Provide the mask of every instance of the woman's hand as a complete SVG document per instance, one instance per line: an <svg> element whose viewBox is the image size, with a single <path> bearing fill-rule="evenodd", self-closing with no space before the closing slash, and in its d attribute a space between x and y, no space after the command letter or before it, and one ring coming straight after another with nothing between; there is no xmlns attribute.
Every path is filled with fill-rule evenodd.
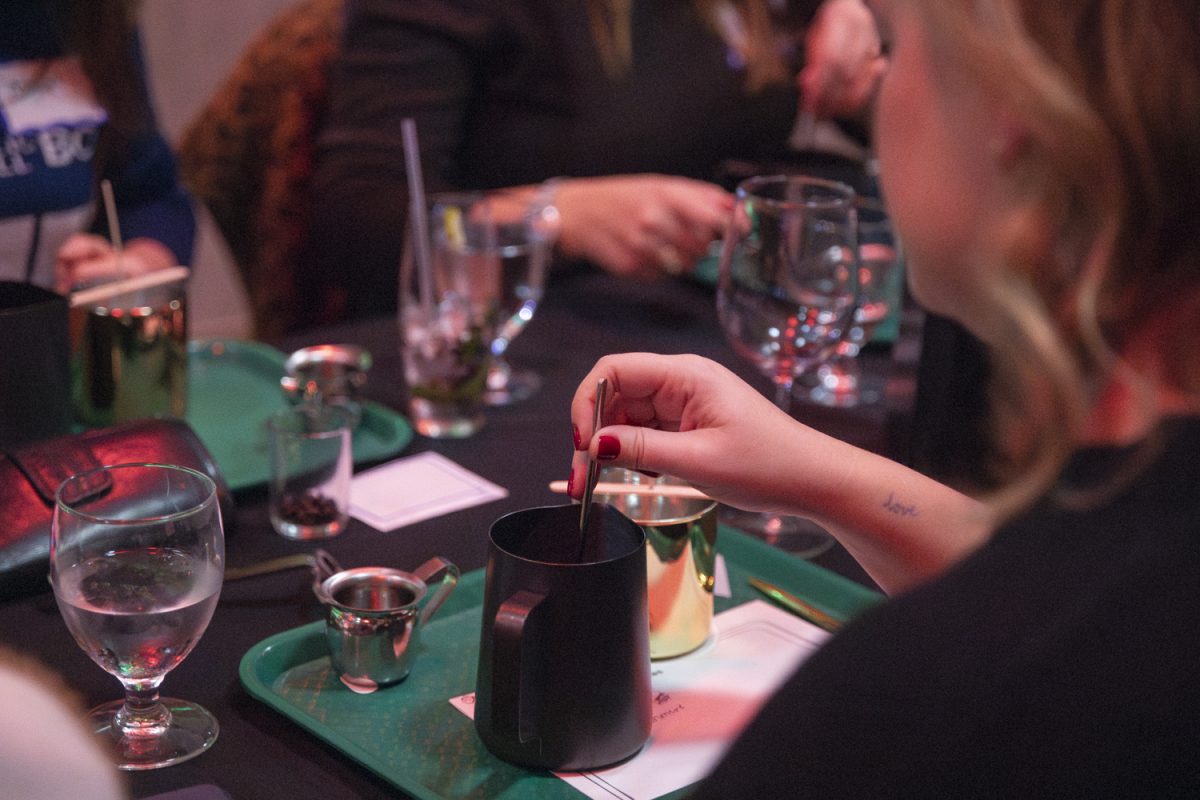
<svg viewBox="0 0 1200 800"><path fill-rule="evenodd" d="M804 109L819 118L857 116L866 107L886 66L886 61L881 55L880 37L872 14L861 0L826 0L821 6L806 34L806 64L797 79Z"/></svg>
<svg viewBox="0 0 1200 800"><path fill-rule="evenodd" d="M614 275L648 280L681 273L692 268L698 259L706 254L711 243L722 234L733 204L731 195L715 185L686 178L647 174L563 180L558 189L555 204L562 219L557 248L565 257L588 259Z"/></svg>
<svg viewBox="0 0 1200 800"><path fill-rule="evenodd" d="M570 410L577 437L577 450L572 467L569 493L578 498L582 494L589 452L603 464L678 476L725 503L753 510L784 510L795 507L787 497L800 483L781 468L783 456L806 435L840 445L799 424L729 370L710 360L688 355L623 354L603 357L578 387ZM607 423L598 433L591 430L596 386L600 377L608 378L610 391L602 419Z"/></svg>
<svg viewBox="0 0 1200 800"><path fill-rule="evenodd" d="M145 238L132 239L125 245L119 266L114 248L108 240L98 235L78 233L69 237L56 254L55 277L55 289L62 294L67 294L79 287L113 280L119 276L130 277L173 266L176 260L170 250L156 240Z"/></svg>
<svg viewBox="0 0 1200 800"><path fill-rule="evenodd" d="M852 446L800 424L728 370L714 362L692 355L625 354L602 357L577 389L571 407L576 447L567 491L578 500L583 492L589 456L603 464L679 476L722 502L745 509L810 517L829 530L887 592L911 586L955 563L985 540L995 523L987 509L978 502L890 460ZM601 418L607 423L597 431L591 430L597 381L607 377L610 392Z"/></svg>

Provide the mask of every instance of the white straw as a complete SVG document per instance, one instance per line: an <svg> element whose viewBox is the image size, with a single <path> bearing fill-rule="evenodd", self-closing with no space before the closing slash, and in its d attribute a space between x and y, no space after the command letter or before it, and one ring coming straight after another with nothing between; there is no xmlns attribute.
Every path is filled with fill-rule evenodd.
<svg viewBox="0 0 1200 800"><path fill-rule="evenodd" d="M112 186L110 179L102 179L101 184L101 190L107 217L111 243L113 247L116 263L118 280L124 278L124 268L122 259L123 245Z"/></svg>
<svg viewBox="0 0 1200 800"><path fill-rule="evenodd" d="M187 267L178 266L158 270L125 279L111 282L75 292L70 295L70 307L75 308L82 306L94 306L121 295L187 279L190 273Z"/></svg>
<svg viewBox="0 0 1200 800"><path fill-rule="evenodd" d="M594 488L594 495L623 495L630 494L697 499L711 499L707 494L691 486L667 484L632 484L613 482L597 482ZM562 494L567 493L567 482L562 480L549 482L549 490L555 493Z"/></svg>
<svg viewBox="0 0 1200 800"><path fill-rule="evenodd" d="M413 251L417 263L419 296L426 320L432 319L433 310L433 278L426 207L426 201L415 121L411 118L405 118L402 122L402 131L409 196Z"/></svg>

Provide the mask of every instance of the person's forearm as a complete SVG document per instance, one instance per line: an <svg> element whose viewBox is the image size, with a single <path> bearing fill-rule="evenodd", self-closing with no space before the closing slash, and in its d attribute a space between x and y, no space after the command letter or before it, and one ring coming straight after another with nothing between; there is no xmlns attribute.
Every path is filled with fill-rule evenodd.
<svg viewBox="0 0 1200 800"><path fill-rule="evenodd" d="M992 531L993 519L983 504L898 463L808 429L802 446L788 449L798 455L792 459L792 475L802 475L803 496L795 498L800 505L787 511L811 518L832 532L886 593L895 593L940 573L982 544Z"/></svg>

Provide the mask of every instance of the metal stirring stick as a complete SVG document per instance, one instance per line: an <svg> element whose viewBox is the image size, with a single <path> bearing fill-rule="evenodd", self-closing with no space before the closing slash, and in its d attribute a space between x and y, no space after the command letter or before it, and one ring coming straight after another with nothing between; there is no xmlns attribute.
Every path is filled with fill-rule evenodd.
<svg viewBox="0 0 1200 800"><path fill-rule="evenodd" d="M595 459L589 459L588 471L582 499L582 504L580 518L580 532L581 536L580 557L582 555L590 519L593 494L598 477L599 465ZM608 381L603 377L598 379L593 418L592 436L602 425L602 417L604 404L606 400Z"/></svg>

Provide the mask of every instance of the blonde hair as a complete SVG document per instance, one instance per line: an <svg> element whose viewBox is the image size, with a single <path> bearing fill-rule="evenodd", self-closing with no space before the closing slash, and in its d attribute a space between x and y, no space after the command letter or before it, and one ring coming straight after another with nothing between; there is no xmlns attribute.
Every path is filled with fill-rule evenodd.
<svg viewBox="0 0 1200 800"><path fill-rule="evenodd" d="M1197 308L1200 244L1192 211L1200 206L1200 36L1193 2L1129 0L901 0L915 7L923 19L940 79L964 78L995 99L1023 137L1011 174L1023 204L995 229L987 255L996 261L976 300L990 311L982 334L994 353L994 441L1006 444L998 465L1003 487L992 499L1001 513L1011 513L1047 490L1077 442L1099 387L1118 370L1132 369L1116 353L1153 318L1183 302ZM1189 342L1163 336L1160 341L1175 345L1163 358L1175 389L1195 396L1200 372ZM1148 387L1144 402L1152 408Z"/></svg>
<svg viewBox="0 0 1200 800"><path fill-rule="evenodd" d="M707 25L738 50L746 65L746 88L753 93L772 83L786 82L790 77L779 48L769 8L764 0L692 0L696 11ZM606 72L613 79L627 75L632 64L632 0L588 0L587 6L592 34ZM731 37L727 28L730 11L738 21L741 35Z"/></svg>

